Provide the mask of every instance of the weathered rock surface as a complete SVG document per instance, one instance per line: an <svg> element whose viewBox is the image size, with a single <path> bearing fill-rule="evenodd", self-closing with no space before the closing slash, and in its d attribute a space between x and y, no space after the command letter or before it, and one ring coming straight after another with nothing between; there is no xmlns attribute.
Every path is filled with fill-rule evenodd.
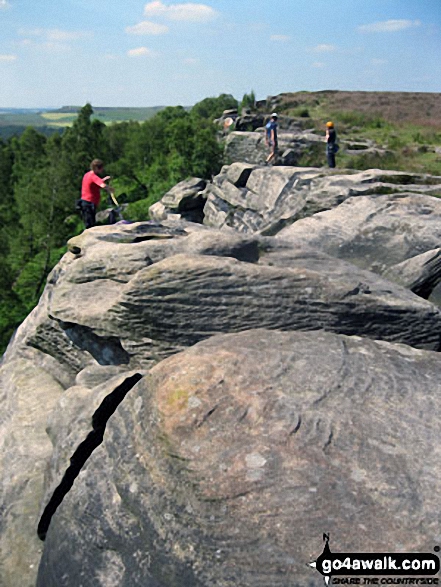
<svg viewBox="0 0 441 587"><path fill-rule="evenodd" d="M334 209L348 198L371 195L410 193L430 195L441 195L441 177L405 173L395 171L373 170L354 172L314 168L286 167L260 167L256 165L248 165L249 173L245 181L238 183L233 179L237 174L237 168L244 170L243 162L224 167L221 172L205 190L207 201L204 210L204 224L218 228L228 226L243 232L273 235L300 219L311 216L319 212ZM344 214L343 218L349 229L353 226L353 234L358 231L357 218ZM433 197L427 201L436 201Z"/></svg>
<svg viewBox="0 0 441 587"><path fill-rule="evenodd" d="M41 501L42 507L37 529L39 537L44 540L53 515L74 483L85 463L92 453L102 442L108 420L129 392L142 377L142 373L126 372L113 377L108 367L107 380L91 390L80 386L73 386L64 392L49 416L46 431L54 448L45 476L45 494Z"/></svg>
<svg viewBox="0 0 441 587"><path fill-rule="evenodd" d="M39 572L38 587L93 587L97 585L125 587L269 587L319 587L324 579L307 565L321 553L323 532L330 532L333 552L430 552L440 539L438 486L441 481L441 457L439 439L441 361L438 354L402 346L321 332L299 333L257 330L239 334L214 337L160 363L129 393L108 422L104 441L91 458L51 522Z"/></svg>
<svg viewBox="0 0 441 587"><path fill-rule="evenodd" d="M334 209L299 221L281 231L278 236L282 238L291 240L301 247L308 246L324 251L331 255L384 275L411 289L427 299L440 280L439 253L436 249L441 241L441 200L423 194L409 193L388 195L353 197Z"/></svg>

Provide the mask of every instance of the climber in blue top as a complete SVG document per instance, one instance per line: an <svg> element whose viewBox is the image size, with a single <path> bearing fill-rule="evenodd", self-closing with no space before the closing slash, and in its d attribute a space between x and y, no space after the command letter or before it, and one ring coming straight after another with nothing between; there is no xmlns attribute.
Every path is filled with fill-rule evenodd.
<svg viewBox="0 0 441 587"><path fill-rule="evenodd" d="M278 150L277 127L277 121L278 117L276 113L272 113L270 120L266 125L265 130L265 139L266 143L270 148L270 153L266 160L267 165L268 164L276 159Z"/></svg>

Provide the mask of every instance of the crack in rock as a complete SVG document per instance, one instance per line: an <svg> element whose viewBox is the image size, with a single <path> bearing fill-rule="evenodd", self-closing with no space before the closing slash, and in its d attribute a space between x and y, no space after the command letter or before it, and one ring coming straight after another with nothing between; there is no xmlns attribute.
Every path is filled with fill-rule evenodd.
<svg viewBox="0 0 441 587"><path fill-rule="evenodd" d="M67 469L60 483L54 491L51 498L46 506L38 524L37 533L40 539L44 542L53 516L65 497L72 487L75 480L77 478L85 464L96 448L102 443L107 423L110 418L124 399L129 391L142 379L142 375L137 373L127 378L108 395L106 397L94 413L92 417L92 430L81 444L76 449L70 460L70 465Z"/></svg>

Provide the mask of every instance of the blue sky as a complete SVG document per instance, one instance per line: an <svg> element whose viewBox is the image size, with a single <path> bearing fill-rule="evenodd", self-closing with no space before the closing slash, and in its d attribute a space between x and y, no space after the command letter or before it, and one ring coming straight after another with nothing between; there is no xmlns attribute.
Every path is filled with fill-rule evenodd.
<svg viewBox="0 0 441 587"><path fill-rule="evenodd" d="M124 0L38 0L0 0L0 107L53 107L90 102L96 106L123 106L190 105L208 96L231 92L238 99L253 88L258 99L288 91L335 89L344 90L441 92L441 0L218 0L184 2Z"/></svg>

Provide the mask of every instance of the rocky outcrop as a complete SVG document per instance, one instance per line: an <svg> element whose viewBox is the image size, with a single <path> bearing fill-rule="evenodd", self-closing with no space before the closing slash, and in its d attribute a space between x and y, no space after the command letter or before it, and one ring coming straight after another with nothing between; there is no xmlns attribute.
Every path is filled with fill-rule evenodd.
<svg viewBox="0 0 441 587"><path fill-rule="evenodd" d="M276 234L283 228L292 224L299 219L312 216L318 212L335 209L331 214L338 216L340 212L337 206L352 197L372 195L370 201L374 202L376 197L383 194L391 194L410 193L424 195L441 195L441 178L393 171L371 170L360 172L353 172L315 168L285 167L264 167L235 163L223 168L221 172L205 190L207 202L204 209L204 223L217 228L230 227L242 232L271 235ZM360 228L356 216L352 222L351 210L347 214L342 212L341 217L353 234L357 234ZM437 203L434 198L427 198L429 208ZM320 221L318 216L310 221L318 225ZM296 230L300 230L301 223L295 223ZM422 213L421 218L427 217Z"/></svg>
<svg viewBox="0 0 441 587"><path fill-rule="evenodd" d="M326 165L326 148L324 134L318 134L308 127L311 123L306 119L297 119L286 117L280 117L278 126L279 152L277 166L295 166L300 164L304 155L313 153L322 156L323 164ZM229 132L225 139L225 160L230 163L241 162L264 165L269 152L265 142L265 129L263 128L270 116L257 116L239 117L234 123L235 132ZM385 148L377 145L371 140L361 141L339 140L340 152L344 152L349 155L372 155L383 156L389 153Z"/></svg>
<svg viewBox="0 0 441 587"><path fill-rule="evenodd" d="M438 349L440 344L441 313L431 305L403 289L343 262L339 263L313 252L295 252L293 245L272 239L255 239L201 229L186 235L178 234L173 238L153 238L171 234L156 227L151 233L152 238L138 243L103 243L98 229L70 242L82 252L66 257L51 279L52 292L47 312L73 340L103 364L125 364L132 368L147 367L158 359L220 332L235 332L258 326L288 330L311 330L319 328L347 334L357 334L406 343L421 348Z"/></svg>
<svg viewBox="0 0 441 587"><path fill-rule="evenodd" d="M430 552L439 539L437 487L441 476L438 446L440 360L437 354L401 346L320 332L307 333L254 330L239 334L214 337L162 362L136 385L108 422L105 436L51 522L39 572L38 587L93 587L100 585L127 587L183 586L188 587L287 587L322 586L323 578L307 565L321 553L323 531L330 532L334 552Z"/></svg>
<svg viewBox="0 0 441 587"><path fill-rule="evenodd" d="M45 430L47 417L55 407L64 389L46 369L40 367L32 360L17 357L4 364L0 371L0 402L1 406L0 425L0 583L3 587L34 587L37 570L43 547L37 536L35 531L39 518L39 508L44 496L44 474L51 455L53 447Z"/></svg>
<svg viewBox="0 0 441 587"><path fill-rule="evenodd" d="M255 132L237 131L231 132L227 137L225 141L225 160L231 163L236 162L244 162L263 165L269 153L268 148L265 142L264 129L262 128ZM325 146L323 137L307 131L287 131L279 130L278 137L280 159L279 163L293 165L297 164L306 149L312 146L317 146L322 148L325 154Z"/></svg>
<svg viewBox="0 0 441 587"><path fill-rule="evenodd" d="M439 278L437 232L439 178L378 170L348 173L311 168L270 168L240 162L224 168L200 195L196 180L186 185L195 198L206 198L204 225L183 221L180 210L184 185L166 195L168 221L94 227L69 241L67 253L51 274L39 304L17 331L0 366L0 461L0 586L35 587L42 546L37 537L46 538L37 587L137 587L203 587L319 585L323 579L306 565L320 554L322 532L331 531L335 550L382 552L431 548L441 531L435 514L437 478L441 471L436 452L438 408L437 385L441 339L441 310L423 297ZM355 247L364 240L372 258L370 264L361 263Z"/></svg>

